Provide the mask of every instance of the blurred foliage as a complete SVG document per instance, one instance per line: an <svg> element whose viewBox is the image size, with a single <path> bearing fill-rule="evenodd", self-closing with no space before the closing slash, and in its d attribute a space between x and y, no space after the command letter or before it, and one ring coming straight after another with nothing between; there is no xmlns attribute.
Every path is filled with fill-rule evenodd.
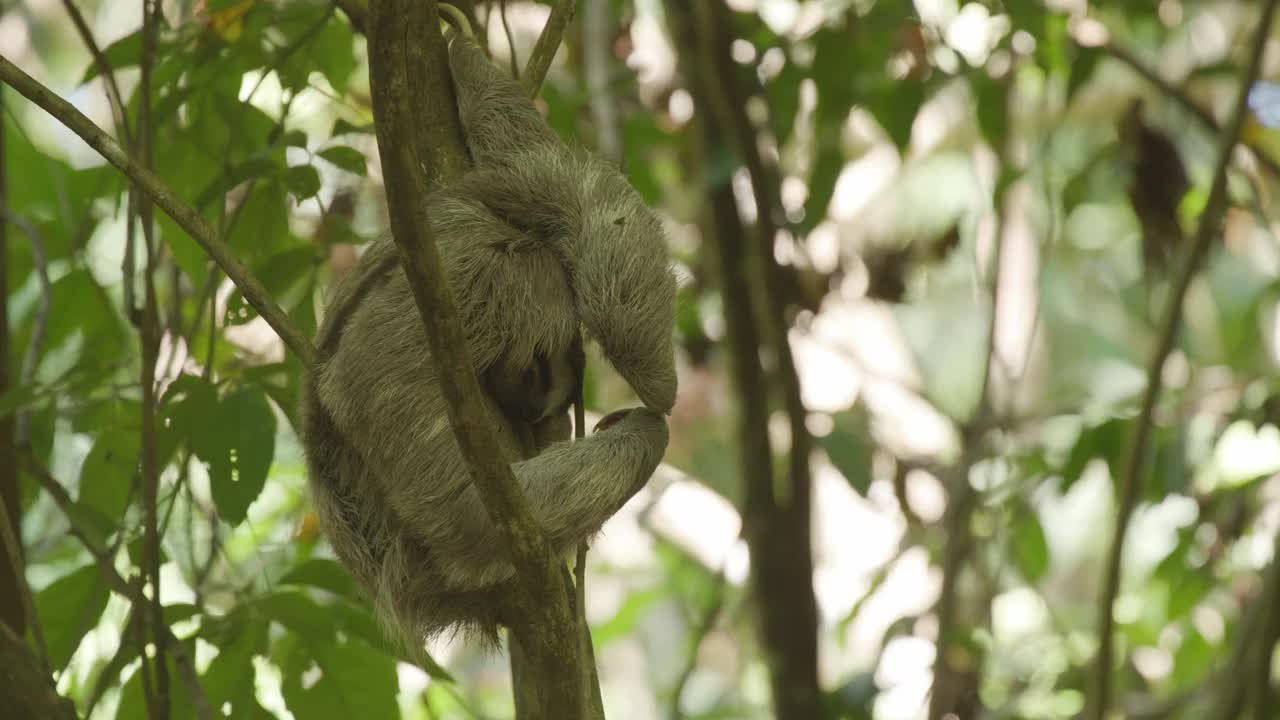
<svg viewBox="0 0 1280 720"><path fill-rule="evenodd" d="M832 718L922 717L940 630L971 660L968 688L987 718L1070 718L1081 712L1096 635L1096 599L1113 523L1114 481L1122 471L1171 274L1206 196L1223 116L1234 94L1259 3L1227 0L1085 1L736 0L733 53L752 96L747 106L777 180L778 256L787 270L793 339L817 445L815 542L823 669ZM418 666L393 650L314 525L294 428L300 368L195 243L159 213L161 349L158 441L164 608L212 706L232 717L506 718L512 711L501 657L443 642ZM753 642L731 504L740 498L719 299L697 228L706 193L691 184L685 125L694 108L676 75L658 1L612 0L605 26L575 29L538 102L558 134L591 148L615 122L627 177L670 221L672 259L682 279L677 327L682 381L667 461L684 474L656 481L625 529L606 531L591 567L595 639L610 717L767 718L766 667ZM139 351L132 320L145 268L141 240L127 268L128 185L69 133L4 89L8 304L16 380L0 397L0 412L18 417L29 452L75 499L67 513L23 473L23 536L36 608L60 690L94 718L146 716L132 608L110 589L76 534L95 539L126 578L141 566ZM1280 518L1280 387L1275 374L1280 261L1271 204L1280 177L1266 152L1240 155L1230 174L1231 208L1209 263L1190 288L1184 328L1167 368L1115 611L1120 635L1116 703L1126 717L1210 717L1229 673L1245 678L1256 708L1276 707L1275 623L1254 622L1280 612L1264 583ZM153 65L156 172L219 229L304 333L314 332L324 291L386 222L371 122L365 44L339 9L322 0L169 2ZM129 141L111 113L102 75L58 2L10 6L0 19L0 52ZM129 128L138 132L139 3L78 2L126 99ZM528 58L546 3L504 2L518 59ZM628 388L594 357L585 396L592 411L627 403ZM501 66L510 54L497 3L468 3ZM939 630L931 615L940 572L957 574L955 624ZM731 179L751 221L749 182L728 156L704 175L710 183ZM593 42L608 58L606 93L589 90L586 71ZM942 567L957 526L975 543L961 567ZM174 717L191 717L191 697L171 670ZM977 494L956 526L945 508L963 487ZM1167 82L1160 88L1135 71L1135 62ZM1268 133L1253 123L1250 138L1265 149Z"/></svg>

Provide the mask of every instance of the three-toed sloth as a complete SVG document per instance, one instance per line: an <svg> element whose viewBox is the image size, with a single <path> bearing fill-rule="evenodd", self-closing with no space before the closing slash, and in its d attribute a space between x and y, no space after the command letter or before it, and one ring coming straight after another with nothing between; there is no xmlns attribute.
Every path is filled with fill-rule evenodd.
<svg viewBox="0 0 1280 720"><path fill-rule="evenodd" d="M532 510L557 552L566 553L596 532L651 477L669 442L665 419L677 395L672 342L676 289L659 220L615 167L560 142L513 80L501 74L469 39L456 38L449 49L450 67L471 164L468 173L424 199L499 443ZM304 390L302 433L312 493L322 527L339 557L363 586L387 627L410 642L455 629L494 639L515 570L473 484L451 428L425 332L393 242L376 240L332 293L317 338L321 359ZM631 386L645 406L613 416L588 438L571 443L569 408L580 383L584 333Z"/></svg>

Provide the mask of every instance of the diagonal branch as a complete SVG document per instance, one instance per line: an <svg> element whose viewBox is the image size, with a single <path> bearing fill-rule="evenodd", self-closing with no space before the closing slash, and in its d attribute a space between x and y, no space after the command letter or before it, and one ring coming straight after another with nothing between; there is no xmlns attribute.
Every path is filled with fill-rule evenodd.
<svg viewBox="0 0 1280 720"><path fill-rule="evenodd" d="M560 46L563 35L575 12L576 0L562 0L553 7L543 30L532 51L520 80L530 98L536 98L552 62ZM598 3L604 0L591 0Z"/></svg>
<svg viewBox="0 0 1280 720"><path fill-rule="evenodd" d="M1090 697L1092 711L1085 716L1099 720L1106 718L1110 702L1114 647L1114 619L1113 608L1119 589L1123 550L1129 523L1137 503L1145 467L1143 463L1154 427L1154 410L1160 393L1163 369L1176 341L1182 318L1183 302L1191 282L1219 233L1227 204L1227 172L1244 123L1249 90L1258 75L1278 0L1269 0L1262 9L1257 32L1231 113L1222 133L1218 155L1208 198L1194 239L1184 258L1180 272L1171 290L1161 325L1161 333L1147 373L1146 387L1136 425L1136 433L1127 457L1121 487L1115 527L1097 609L1099 620L1099 648L1094 669L1094 687Z"/></svg>
<svg viewBox="0 0 1280 720"><path fill-rule="evenodd" d="M275 331L288 348L297 355L306 368L314 367L316 350L309 340L293 326L281 308L224 241L193 208L182 201L162 180L125 152L117 142L69 103L32 78L4 57L0 55L0 81L12 87L70 129L141 188L154 202L207 252L241 291L247 301Z"/></svg>

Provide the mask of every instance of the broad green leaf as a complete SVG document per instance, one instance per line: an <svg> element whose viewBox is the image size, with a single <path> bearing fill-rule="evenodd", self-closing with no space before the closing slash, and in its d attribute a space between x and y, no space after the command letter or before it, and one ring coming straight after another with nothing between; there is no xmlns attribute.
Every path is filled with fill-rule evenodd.
<svg viewBox="0 0 1280 720"><path fill-rule="evenodd" d="M290 193L300 200L311 198L319 192L321 185L319 174L315 167L310 165L299 165L290 167L284 172L284 181Z"/></svg>
<svg viewBox="0 0 1280 720"><path fill-rule="evenodd" d="M276 419L264 394L256 388L246 387L235 391L222 399L198 442L193 438L193 451L209 465L211 492L220 517L233 526L243 521L250 505L261 493L274 455L275 445Z"/></svg>
<svg viewBox="0 0 1280 720"><path fill-rule="evenodd" d="M142 52L142 33L140 29L119 39L102 49L102 58L106 61L106 65L117 72L128 67L135 67L140 63ZM88 83L100 74L100 63L91 59L80 81L81 85Z"/></svg>
<svg viewBox="0 0 1280 720"><path fill-rule="evenodd" d="M357 175L365 176L367 172L367 159L363 153L349 146L335 145L319 152L320 157L340 168Z"/></svg>
<svg viewBox="0 0 1280 720"><path fill-rule="evenodd" d="M334 640L336 627L330 614L326 609L302 592L294 589L282 589L264 594L253 603L267 618L278 623L313 646L330 643Z"/></svg>
<svg viewBox="0 0 1280 720"><path fill-rule="evenodd" d="M79 645L86 632L95 626L107 603L109 591L101 576L96 564L90 564L59 578L39 592L35 598L36 611L42 627L51 665L55 669L64 668Z"/></svg>
<svg viewBox="0 0 1280 720"><path fill-rule="evenodd" d="M102 428L80 470L78 501L106 518L116 522L121 520L138 476L140 453L140 421L136 413L128 417L122 417L118 424L107 425Z"/></svg>
<svg viewBox="0 0 1280 720"><path fill-rule="evenodd" d="M1010 540L1014 560L1022 576L1031 584L1036 584L1043 578L1049 567L1050 555L1045 533L1035 508L1020 503L1015 511L1013 530Z"/></svg>
<svg viewBox="0 0 1280 720"><path fill-rule="evenodd" d="M972 90L975 96L978 125L981 132L988 145L997 150L1003 149L1008 140L1008 109L1009 83L1003 79L994 79L988 76L985 71L980 69L970 74Z"/></svg>
<svg viewBox="0 0 1280 720"><path fill-rule="evenodd" d="M872 444L870 438L870 432L865 415L862 411L855 409L838 414L834 418L834 427L830 433L818 441L833 464L860 495L865 495L871 483L871 459Z"/></svg>
<svg viewBox="0 0 1280 720"><path fill-rule="evenodd" d="M339 563L333 560L324 558L311 558L297 565L280 579L280 583L315 587L347 598L358 598L355 587L349 572Z"/></svg>
<svg viewBox="0 0 1280 720"><path fill-rule="evenodd" d="M395 659L372 649L360 642L352 640L339 644L312 644L294 643L282 668L284 677L282 690L287 706L296 718L380 718L392 719L400 717L396 698L399 688Z"/></svg>
<svg viewBox="0 0 1280 720"><path fill-rule="evenodd" d="M213 708L221 708L228 704L232 710L231 717L242 717L237 709L247 708L254 700L254 679L255 671L252 659L265 648L267 637L267 624L261 621L252 621L237 626L237 632L230 642L221 646L218 654L201 677L201 684Z"/></svg>

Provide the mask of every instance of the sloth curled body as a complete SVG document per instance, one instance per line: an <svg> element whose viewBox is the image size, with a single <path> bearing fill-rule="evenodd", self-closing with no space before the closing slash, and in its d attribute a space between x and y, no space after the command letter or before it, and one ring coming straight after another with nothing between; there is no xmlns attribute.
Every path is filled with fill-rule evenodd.
<svg viewBox="0 0 1280 720"><path fill-rule="evenodd" d="M562 145L512 79L503 76L470 41L455 38L450 47L450 66L472 166L462 178L427 197L430 219L500 444L536 517L558 552L566 553L596 532L651 477L669 442L665 420L676 394L672 341L675 285L659 220L613 166ZM514 569L473 485L451 429L427 340L393 242L385 238L374 243L333 292L317 337L321 359L303 394L303 438L312 492L322 527L338 555L370 596L384 625L409 642L454 630L494 639ZM569 410L582 363L582 336L593 339L646 406L613 415L603 429L583 440L571 443Z"/></svg>

